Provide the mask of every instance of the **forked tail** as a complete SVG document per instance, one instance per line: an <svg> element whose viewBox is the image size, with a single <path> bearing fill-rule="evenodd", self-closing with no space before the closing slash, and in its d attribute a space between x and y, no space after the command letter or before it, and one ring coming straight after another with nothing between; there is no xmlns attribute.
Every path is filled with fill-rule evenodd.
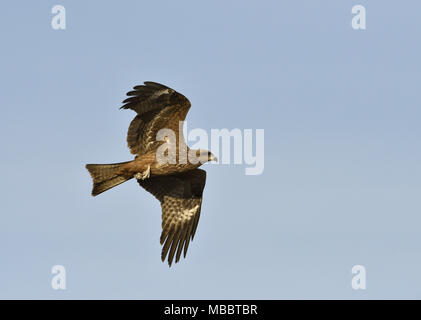
<svg viewBox="0 0 421 320"><path fill-rule="evenodd" d="M131 179L133 177L129 177L119 174L121 166L129 162L122 162L124 163L106 164L87 164L86 168L89 172L93 180L93 184L92 195L95 196L126 181Z"/></svg>

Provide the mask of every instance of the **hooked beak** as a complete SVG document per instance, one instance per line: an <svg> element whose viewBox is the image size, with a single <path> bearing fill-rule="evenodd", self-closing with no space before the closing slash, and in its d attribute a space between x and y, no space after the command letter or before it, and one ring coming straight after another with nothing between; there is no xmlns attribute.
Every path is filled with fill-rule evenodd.
<svg viewBox="0 0 421 320"><path fill-rule="evenodd" d="M217 162L218 160L216 156L212 155L210 161L214 161Z"/></svg>

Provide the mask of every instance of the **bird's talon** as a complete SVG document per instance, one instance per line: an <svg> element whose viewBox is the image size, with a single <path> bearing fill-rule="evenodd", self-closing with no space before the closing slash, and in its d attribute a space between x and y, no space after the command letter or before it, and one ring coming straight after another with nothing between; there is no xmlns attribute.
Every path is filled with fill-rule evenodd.
<svg viewBox="0 0 421 320"><path fill-rule="evenodd" d="M134 178L138 180L141 179L139 180L144 180L150 177L150 166L148 166L148 168L143 172L139 172L134 175Z"/></svg>

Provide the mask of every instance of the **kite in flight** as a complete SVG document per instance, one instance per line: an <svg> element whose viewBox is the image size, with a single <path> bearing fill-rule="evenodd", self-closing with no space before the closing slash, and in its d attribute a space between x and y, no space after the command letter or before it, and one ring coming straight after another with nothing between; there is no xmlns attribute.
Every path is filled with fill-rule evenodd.
<svg viewBox="0 0 421 320"><path fill-rule="evenodd" d="M127 137L128 146L132 154L137 155L133 161L111 164L87 164L86 167L93 180L93 186L92 195L95 196L126 181L135 178L141 186L160 201L162 210L162 230L160 242L163 246L161 256L163 262L168 254L168 263L170 267L175 255L175 263L179 260L183 250L185 258L190 241L194 238L200 215L203 191L206 179L206 174L204 170L198 169L203 163L217 159L210 151L198 149L194 150L187 147L182 133L179 129L179 123L184 121L191 104L185 96L168 87L158 83L144 81L144 85L135 86L133 91L126 93L130 97L124 100L121 108L134 110L137 114L129 126ZM173 131L176 139L170 139L168 134L161 140L156 139L161 129ZM170 150L174 151L176 161L163 161L159 156L163 151L164 157L170 155ZM187 159L186 154L196 156L195 162Z"/></svg>

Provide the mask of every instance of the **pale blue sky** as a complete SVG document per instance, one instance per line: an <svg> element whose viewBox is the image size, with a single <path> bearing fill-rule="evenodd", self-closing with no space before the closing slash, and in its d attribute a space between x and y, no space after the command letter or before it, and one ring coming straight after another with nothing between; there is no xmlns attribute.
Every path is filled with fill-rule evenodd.
<svg viewBox="0 0 421 320"><path fill-rule="evenodd" d="M2 173L0 214L0 298L68 298L188 299L371 298L421 298L421 239L420 60L421 4L415 1L184 1L13 1L7 0L0 5L1 58L0 63L1 112L0 127ZM96 198L90 197L91 181L84 164L119 162L131 159L124 139L134 112L118 109L128 89L147 80L165 83L186 95L193 105L187 117L189 128L263 128L265 132L265 170L262 176L244 176L244 166L203 166L208 173L200 223L187 257L170 269L160 261L160 203L132 180ZM50 27L52 5L61 4L67 9L67 31L55 31ZM52 265L63 264L67 271L67 291L55 291L50 287ZM356 31L351 28L351 7L363 3L367 10L367 31ZM367 269L367 290L358 292L351 288L351 268L358 263Z"/></svg>

